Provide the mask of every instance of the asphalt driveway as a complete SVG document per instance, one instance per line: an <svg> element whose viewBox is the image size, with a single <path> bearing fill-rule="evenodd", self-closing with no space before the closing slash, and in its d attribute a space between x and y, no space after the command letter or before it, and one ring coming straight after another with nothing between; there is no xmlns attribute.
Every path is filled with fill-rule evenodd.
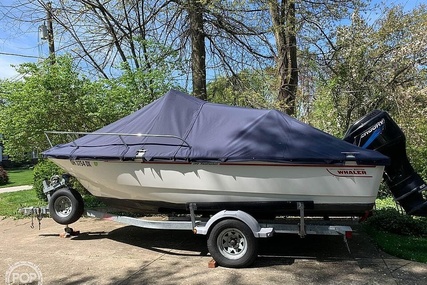
<svg viewBox="0 0 427 285"><path fill-rule="evenodd" d="M399 259L388 255L378 250L363 232L358 231L357 225L352 225L355 231L349 243L351 254L340 236L309 236L303 240L293 235L278 235L270 239L260 240L260 255L252 267L243 269L215 268L208 268L208 264L211 259L207 251L205 237L194 235L188 231L149 230L120 224L114 222L83 218L71 226L82 233L78 236L69 238L61 238L57 235L63 232L63 226L57 224L50 218L43 218L40 231L35 221L35 228L30 228L31 218L16 220L8 218L0 220L0 280L10 281L11 276L29 277L24 275L12 275L11 271L16 269L16 264L30 263L37 266L44 284L210 284L427 284L427 264L423 264Z"/></svg>

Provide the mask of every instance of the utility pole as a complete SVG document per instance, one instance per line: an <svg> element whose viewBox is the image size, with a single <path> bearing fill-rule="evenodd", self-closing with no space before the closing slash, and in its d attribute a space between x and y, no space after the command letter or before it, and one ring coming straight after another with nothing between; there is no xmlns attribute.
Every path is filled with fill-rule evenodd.
<svg viewBox="0 0 427 285"><path fill-rule="evenodd" d="M54 45L53 28L52 8L51 2L47 2L49 3L46 3L47 17L47 30L48 36L49 56L52 64L56 63L55 62L55 49Z"/></svg>

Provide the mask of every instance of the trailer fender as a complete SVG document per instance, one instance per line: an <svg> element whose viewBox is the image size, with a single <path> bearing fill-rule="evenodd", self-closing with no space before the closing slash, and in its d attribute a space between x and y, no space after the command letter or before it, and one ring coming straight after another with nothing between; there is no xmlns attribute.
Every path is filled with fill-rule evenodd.
<svg viewBox="0 0 427 285"><path fill-rule="evenodd" d="M208 234L212 226L218 222L222 220L231 219L235 219L240 221L246 224L251 230L256 238L265 238L273 236L274 230L273 228L262 228L256 219L247 213L239 210L235 211L230 211L224 210L217 213L209 219L207 223L203 226L196 226L194 229L195 234L206 235Z"/></svg>

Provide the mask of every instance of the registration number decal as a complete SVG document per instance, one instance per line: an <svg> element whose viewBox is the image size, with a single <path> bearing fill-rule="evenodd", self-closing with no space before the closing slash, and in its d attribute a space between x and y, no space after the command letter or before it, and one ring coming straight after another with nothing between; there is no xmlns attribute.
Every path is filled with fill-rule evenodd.
<svg viewBox="0 0 427 285"><path fill-rule="evenodd" d="M92 163L91 161L83 160L71 160L71 164L76 166L91 167L92 167Z"/></svg>

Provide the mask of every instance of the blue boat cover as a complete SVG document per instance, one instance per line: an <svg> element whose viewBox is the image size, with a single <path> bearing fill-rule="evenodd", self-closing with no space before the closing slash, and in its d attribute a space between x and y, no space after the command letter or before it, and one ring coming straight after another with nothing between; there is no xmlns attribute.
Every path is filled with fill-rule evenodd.
<svg viewBox="0 0 427 285"><path fill-rule="evenodd" d="M358 163L376 165L387 165L390 159L378 152L361 148L332 136L297 120L279 111L253 109L209 103L172 89L162 97L130 115L72 142L55 146L42 154L46 157L77 159L135 159L138 152L146 161L163 160L181 160L195 162L237 162L250 161L321 164L340 163L345 162L347 153L353 153ZM164 137L104 135L106 133L119 133L161 135L169 135ZM181 138L169 137L170 135Z"/></svg>

